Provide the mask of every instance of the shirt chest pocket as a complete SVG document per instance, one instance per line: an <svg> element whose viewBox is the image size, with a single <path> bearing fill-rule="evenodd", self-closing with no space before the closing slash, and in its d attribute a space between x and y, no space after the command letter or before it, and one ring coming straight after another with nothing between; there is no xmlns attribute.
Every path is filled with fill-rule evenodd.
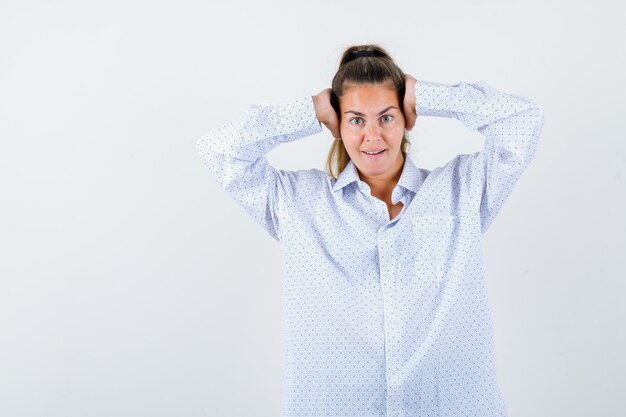
<svg viewBox="0 0 626 417"><path fill-rule="evenodd" d="M420 281L442 281L445 277L447 269L453 250L456 216L450 215L425 215L411 218L410 231L414 244L408 246L403 262L406 272L414 278Z"/></svg>

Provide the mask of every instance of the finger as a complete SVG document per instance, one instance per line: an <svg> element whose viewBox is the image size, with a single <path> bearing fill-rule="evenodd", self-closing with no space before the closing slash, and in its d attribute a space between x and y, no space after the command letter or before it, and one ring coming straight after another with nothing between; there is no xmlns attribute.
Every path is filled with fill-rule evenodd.
<svg viewBox="0 0 626 417"><path fill-rule="evenodd" d="M404 102L403 111L404 109L405 122L405 126L407 130L411 130L413 127L415 123L415 113L414 111L409 104L405 103Z"/></svg>
<svg viewBox="0 0 626 417"><path fill-rule="evenodd" d="M414 117L409 117L408 119L407 117L406 129L410 131L411 130L412 130L415 125L416 121L416 118Z"/></svg>

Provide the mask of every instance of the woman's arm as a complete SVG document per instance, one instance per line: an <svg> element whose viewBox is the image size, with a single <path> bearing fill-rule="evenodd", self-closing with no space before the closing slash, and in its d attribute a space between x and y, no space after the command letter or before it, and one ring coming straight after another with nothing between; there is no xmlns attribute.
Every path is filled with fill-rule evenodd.
<svg viewBox="0 0 626 417"><path fill-rule="evenodd" d="M277 170L270 165L264 155L281 143L290 142L320 132L322 127L317 119L314 104L311 96L305 96L280 104L258 104L250 106L242 118L205 134L197 142L197 150L203 163L209 170L220 186L262 226L275 240L280 240L280 228L278 212L279 203L293 195L294 186L298 172Z"/></svg>
<svg viewBox="0 0 626 417"><path fill-rule="evenodd" d="M482 151L473 154L462 160L460 168L469 187L480 201L481 228L484 233L503 205L521 175L536 153L538 141L542 131L544 115L543 107L523 97L495 90L483 81L475 83L460 82L450 85L419 80L415 80L414 97L405 98L405 102L415 101L415 114L428 116L453 117L459 120L470 130L477 130L485 136L486 140Z"/></svg>

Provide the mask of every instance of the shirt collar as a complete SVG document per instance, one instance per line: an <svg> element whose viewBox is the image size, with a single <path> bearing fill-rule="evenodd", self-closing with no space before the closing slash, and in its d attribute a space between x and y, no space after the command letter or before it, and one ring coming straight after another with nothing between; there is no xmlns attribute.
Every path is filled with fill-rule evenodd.
<svg viewBox="0 0 626 417"><path fill-rule="evenodd" d="M423 181L422 173L413 162L409 155L406 155L401 175L397 185L416 193ZM337 191L350 184L356 181L359 187L363 188L364 186L369 192L369 186L363 181L359 177L357 169L352 160L349 160L348 163L344 169L339 175L335 183L332 188L333 191Z"/></svg>

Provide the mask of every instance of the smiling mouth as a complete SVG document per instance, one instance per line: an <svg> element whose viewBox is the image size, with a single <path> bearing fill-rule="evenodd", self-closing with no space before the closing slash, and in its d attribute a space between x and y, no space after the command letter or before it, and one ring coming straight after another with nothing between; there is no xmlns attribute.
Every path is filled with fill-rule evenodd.
<svg viewBox="0 0 626 417"><path fill-rule="evenodd" d="M387 149L381 149L383 150L369 152L367 151L361 151L367 155L375 155L380 154L386 150Z"/></svg>

